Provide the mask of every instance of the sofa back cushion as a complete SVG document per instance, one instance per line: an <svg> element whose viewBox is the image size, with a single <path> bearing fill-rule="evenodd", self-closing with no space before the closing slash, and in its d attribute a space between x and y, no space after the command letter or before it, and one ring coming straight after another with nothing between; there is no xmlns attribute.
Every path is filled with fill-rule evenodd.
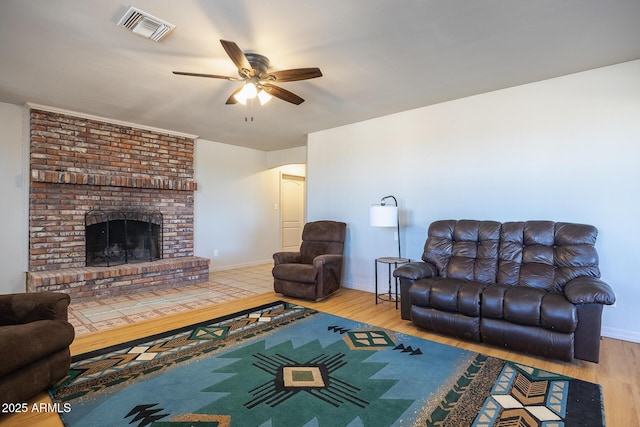
<svg viewBox="0 0 640 427"><path fill-rule="evenodd" d="M597 229L590 225L545 221L527 221L525 222L507 222L502 226L498 283L528 286L550 291L554 290L561 291L568 281L579 276L600 277L597 252L594 245L597 237Z"/></svg>
<svg viewBox="0 0 640 427"><path fill-rule="evenodd" d="M438 268L440 276L448 278L471 280L487 283L495 283L497 275L501 224L495 221L455 220L435 221L430 225L422 259L433 264Z"/></svg>
<svg viewBox="0 0 640 427"><path fill-rule="evenodd" d="M433 222L429 228L428 236L423 255L423 260L434 264L442 277L479 281L485 283L501 283L514 286L527 286L547 290L561 290L568 281L576 277L583 276L599 277L598 258L595 246L597 231L595 227L589 225L544 221L507 222L502 224L494 221L457 220L446 220Z"/></svg>
<svg viewBox="0 0 640 427"><path fill-rule="evenodd" d="M301 262L304 264L312 264L315 257L319 255L330 254L342 255L344 250L344 245L346 234L346 223L326 220L311 222L305 224L302 235L302 242L300 250L301 254Z"/></svg>

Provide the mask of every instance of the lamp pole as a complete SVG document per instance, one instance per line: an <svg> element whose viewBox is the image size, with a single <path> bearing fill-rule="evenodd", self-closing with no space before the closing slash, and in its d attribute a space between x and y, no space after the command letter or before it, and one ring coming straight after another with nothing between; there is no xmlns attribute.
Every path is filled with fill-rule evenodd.
<svg viewBox="0 0 640 427"><path fill-rule="evenodd" d="M386 196L381 199L381 205L386 206L385 199L393 199L394 202L397 209L397 227L398 247L398 252L399 258L403 258L401 256L401 246L400 235L399 216L399 212L397 199L393 196L391 195L387 196Z"/></svg>

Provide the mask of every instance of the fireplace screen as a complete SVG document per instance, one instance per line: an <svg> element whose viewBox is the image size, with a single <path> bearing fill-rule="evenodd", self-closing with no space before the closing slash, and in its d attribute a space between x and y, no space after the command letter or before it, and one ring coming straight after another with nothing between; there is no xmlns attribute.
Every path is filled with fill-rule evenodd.
<svg viewBox="0 0 640 427"><path fill-rule="evenodd" d="M145 262L162 259L162 240L163 218L161 213L157 211L151 212L127 211L109 211L91 210L85 214L86 266L109 266L121 264Z"/></svg>

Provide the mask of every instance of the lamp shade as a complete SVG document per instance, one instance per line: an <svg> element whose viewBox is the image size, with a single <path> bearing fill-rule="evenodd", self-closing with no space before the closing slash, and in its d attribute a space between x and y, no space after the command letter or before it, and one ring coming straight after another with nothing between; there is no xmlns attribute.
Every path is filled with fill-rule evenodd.
<svg viewBox="0 0 640 427"><path fill-rule="evenodd" d="M257 93L257 87L251 82L249 82L244 85L240 91L234 95L234 98L244 106L248 100L256 97Z"/></svg>
<svg viewBox="0 0 640 427"><path fill-rule="evenodd" d="M370 226L383 227L394 227L398 226L398 207L390 205L371 205L369 212L369 220Z"/></svg>
<svg viewBox="0 0 640 427"><path fill-rule="evenodd" d="M265 105L266 103L272 99L272 96L268 94L268 93L261 89L258 93L257 96L259 99L261 105Z"/></svg>

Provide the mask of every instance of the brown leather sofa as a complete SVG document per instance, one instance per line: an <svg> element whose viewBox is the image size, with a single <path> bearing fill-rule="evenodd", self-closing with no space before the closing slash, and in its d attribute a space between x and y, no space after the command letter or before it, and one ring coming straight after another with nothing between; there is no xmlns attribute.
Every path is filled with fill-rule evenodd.
<svg viewBox="0 0 640 427"><path fill-rule="evenodd" d="M302 233L302 243L298 252L278 252L273 254L274 264L272 271L274 279L274 291L287 296L317 301L325 298L340 288L343 268L343 255L346 232L346 224L342 222L324 220L306 223Z"/></svg>
<svg viewBox="0 0 640 427"><path fill-rule="evenodd" d="M430 224L421 262L413 262L397 268L393 274L400 279L401 295L401 317L424 329L438 333L486 343L550 358L571 361L575 358L595 362L599 361L602 306L615 303L615 295L611 287L601 280L595 246L597 231L595 226L547 221L506 222L464 220L442 220Z"/></svg>
<svg viewBox="0 0 640 427"><path fill-rule="evenodd" d="M39 293L9 294L0 295L0 403L26 403L29 399L66 376L70 366L70 352L69 347L74 338L74 328L67 320L67 312L70 301L69 295L63 293L43 292Z"/></svg>

